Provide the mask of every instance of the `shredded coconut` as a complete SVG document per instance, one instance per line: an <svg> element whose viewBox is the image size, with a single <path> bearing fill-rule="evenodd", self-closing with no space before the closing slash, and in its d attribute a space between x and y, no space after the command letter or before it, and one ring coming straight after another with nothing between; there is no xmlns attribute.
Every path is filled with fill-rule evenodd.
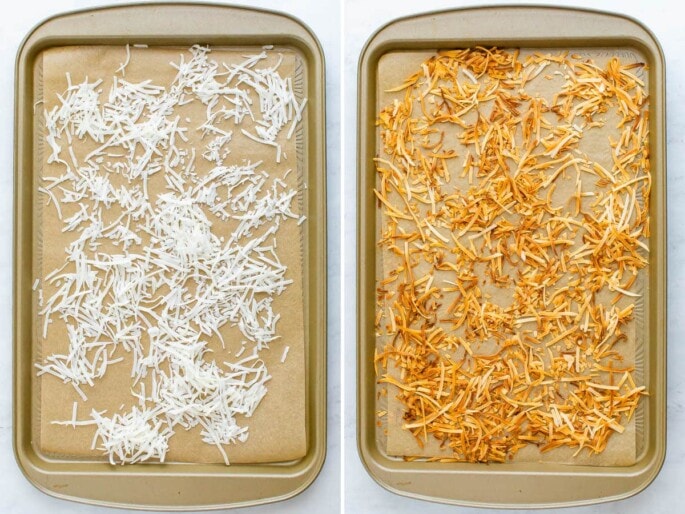
<svg viewBox="0 0 685 514"><path fill-rule="evenodd" d="M50 374L73 386L82 399L111 366L131 363L132 388L138 404L126 412L91 411L90 419L78 420L75 402L71 420L52 422L70 426L95 425L94 447L103 450L111 463L133 463L151 459L164 461L174 429L201 426L202 441L217 446L227 465L229 461L223 445L245 441L250 433L235 417L250 417L266 393L270 375L258 353L278 338L277 326L281 314L273 311L272 300L292 283L276 251L276 235L283 222L302 223L305 218L291 209L298 192L276 177L273 181L261 162L226 163L234 133L224 125L231 120L238 128L245 118L253 121L254 133L239 129L250 139L276 148L275 161L280 161L279 135L284 128L288 139L301 118L307 99L297 100L289 77L280 77L278 66L258 67L267 57L265 50L237 64L220 65L209 58L210 49L194 45L189 61L182 56L173 66L178 72L169 88L148 80L134 84L114 75L110 90L103 95L101 79L73 84L67 73L68 89L58 96L59 104L45 111L48 162L62 166L61 176L45 177L39 191L46 195L62 224L62 231L73 234L64 265L33 284L50 284L51 295L44 299L39 288L43 338L56 317L66 324L69 347L65 354L52 354L36 365L39 375ZM198 128L209 141L198 156L214 166L206 173L197 173L195 149L186 146L189 120L176 114L177 107L196 101L206 106L207 118ZM216 363L211 357L207 339L215 336L225 345L220 329L226 325L238 327L245 339L233 362ZM152 196L147 183L157 173L167 184L166 192ZM229 220L237 225L226 238L213 231L215 223ZM85 141L97 147L78 162L73 148ZM131 59L131 47L126 46L127 58L117 71L123 74Z"/></svg>
<svg viewBox="0 0 685 514"><path fill-rule="evenodd" d="M282 354L280 362L283 363L284 363L286 359L290 348L289 346L285 346Z"/></svg>

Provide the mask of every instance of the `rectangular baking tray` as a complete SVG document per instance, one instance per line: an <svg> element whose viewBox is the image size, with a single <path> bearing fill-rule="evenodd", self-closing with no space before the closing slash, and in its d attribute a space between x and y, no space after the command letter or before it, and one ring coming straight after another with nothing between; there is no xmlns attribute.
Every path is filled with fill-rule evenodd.
<svg viewBox="0 0 685 514"><path fill-rule="evenodd" d="M19 49L16 65L15 101L14 252L14 308L13 317L14 371L13 441L16 460L28 480L40 490L55 497L112 507L175 510L203 510L256 505L290 498L307 488L317 476L323 464L326 445L326 389L325 134L324 61L321 47L312 32L298 20L283 14L241 7L179 3L129 5L74 12L50 18L33 29ZM32 387L36 377L33 362L31 279L34 256L33 214L34 174L39 167L34 161L34 66L43 49L68 45L123 45L128 43L155 46L206 44L214 46L279 45L293 48L303 56L306 64L308 105L305 111L304 176L309 188L305 189L308 222L305 226L304 307L306 382L306 413L307 451L304 457L295 461L270 464L240 465L174 463L112 466L104 462L61 460L44 456L31 437L32 417L37 399L32 397Z"/></svg>
<svg viewBox="0 0 685 514"><path fill-rule="evenodd" d="M491 6L429 13L393 21L376 32L367 43L360 57L358 87L358 328L358 413L357 436L360 456L368 472L380 485L393 492L414 498L468 506L508 508L535 508L585 505L624 498L637 493L649 485L659 472L665 458L666 444L666 198L665 70L663 54L655 37L639 22L623 16L596 11L551 7L511 6ZM374 328L376 276L377 235L377 209L374 194L376 175L373 159L376 155L377 73L379 61L387 52L465 48L474 46L517 48L588 48L625 47L637 50L647 57L650 93L650 145L652 182L649 281L650 294L646 312L648 331L644 347L644 378L650 395L645 400L644 438L635 465L620 467L575 466L546 463L523 463L491 464L410 462L388 455L378 441L376 407L376 379L373 362L376 339Z"/></svg>

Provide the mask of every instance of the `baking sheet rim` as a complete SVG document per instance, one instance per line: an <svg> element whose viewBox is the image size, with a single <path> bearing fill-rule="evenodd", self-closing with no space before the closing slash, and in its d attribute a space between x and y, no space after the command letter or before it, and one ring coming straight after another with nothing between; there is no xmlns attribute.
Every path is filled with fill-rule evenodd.
<svg viewBox="0 0 685 514"><path fill-rule="evenodd" d="M530 478L543 477L549 473L535 468L540 465L526 465L508 464L508 470L495 469L495 465L477 464L478 468L465 469L463 464L430 463L423 461L406 462L394 457L388 457L376 444L374 406L375 376L369 360L374 345L365 343L373 334L373 315L369 315L373 305L371 284L375 283L375 268L369 272L362 262L374 262L375 224L373 231L362 223L362 219L375 219L369 192L375 172L369 162L375 151L375 140L368 118L375 115L375 71L381 56L390 51L483 45L534 47L557 46L551 42L562 42L560 46L567 47L579 41L594 43L586 46L610 46L595 42L611 40L613 46L638 46L649 58L655 69L651 78L657 112L652 121L658 132L655 136L653 172L656 178L653 190L652 217L658 222L653 227L653 253L659 256L653 280L659 287L654 289L653 304L649 306L650 316L665 305L665 271L666 267L665 242L665 93L663 52L653 34L638 21L622 15L587 9L529 5L497 6L470 7L424 13L394 20L381 27L368 40L360 57L358 71L358 197L359 205L357 225L358 237L357 261L359 274L357 282L358 344L357 440L360 457L369 474L382 486L395 493L421 499L469 506L514 508L583 505L627 497L638 492L651 483L662 466L665 455L665 318L650 321L652 333L657 335L656 348L651 349L652 359L646 380L656 378L657 399L651 398L649 410L657 412L649 421L649 442L653 455L646 455L629 471L641 466L640 485L618 493L578 500L549 501L528 503L519 501L465 500L454 496L454 491L440 495L425 495L416 491L416 481L448 474L460 477L483 474L489 478L524 475ZM632 32L618 38L598 33L589 39L581 34L556 38L552 34L546 38L525 35L527 28L543 14L553 12L609 20L632 28ZM498 29L488 26L489 36L464 35L456 28L451 28L457 37L436 37L431 29L445 32L446 20L436 23L440 17L473 16L485 11L496 11L500 20L505 13L518 15L516 22L508 22L519 31L513 36L505 30L502 36L492 34ZM555 473L565 476L595 476L621 473L616 467L598 468L583 466L565 466L563 472L555 469ZM423 27L424 31L420 37L411 40L412 29ZM531 19L521 20L527 14Z"/></svg>
<svg viewBox="0 0 685 514"><path fill-rule="evenodd" d="M325 458L326 390L326 324L312 323L306 326L307 398L307 454L301 459L288 463L234 465L150 464L127 468L125 473L100 462L64 462L47 458L36 452L30 440L30 407L25 404L31 396L31 373L25 373L31 350L22 350L21 342L30 331L21 320L30 304L31 288L19 264L32 255L30 248L31 220L24 215L30 203L31 163L31 129L25 130L32 106L27 105L33 94L28 81L36 56L46 47L73 44L73 38L81 42L84 37L84 16L96 21L112 21L117 17L134 15L139 27L146 26L151 13L156 17L152 25L168 30L161 20L183 9L192 8L195 21L211 19L215 26L223 19L236 15L258 18L268 30L259 34L224 34L219 38L224 46L247 44L243 39L250 39L250 44L263 44L264 38L278 39L301 52L306 62L309 79L309 125L325 126L324 56L319 41L307 26L292 16L273 11L215 4L155 3L118 5L67 12L53 16L37 24L28 34L18 49L15 67L15 115L14 210L13 337L13 448L16 460L22 472L33 485L47 494L85 503L132 508L211 509L252 505L286 499L306 489L319 474ZM109 500L106 492L98 497L71 495L53 487L55 473L75 479L92 476L151 477L162 480L179 479L190 482L210 475L222 480L232 477L237 480L261 475L289 481L292 487L284 492L282 487L274 487L273 494L256 487L250 498L234 503L227 501L210 504L188 499L158 502L153 497L143 503ZM310 227L307 261L310 271L305 277L307 296L305 319L325 320L325 283L316 272L325 269L325 220ZM325 131L311 129L305 152L306 180L310 185L308 195L308 214L313 217L325 210ZM127 32L120 28L109 35L93 34L95 22L85 29L88 41L117 42L124 45L130 39L142 40L148 32L141 29ZM182 33L171 40L161 39L161 45L186 45L206 38L198 32ZM68 30L54 34L55 30L66 29L71 26L77 27L71 35ZM84 470L84 466L100 467L102 471ZM230 489L224 482L225 498L230 498Z"/></svg>

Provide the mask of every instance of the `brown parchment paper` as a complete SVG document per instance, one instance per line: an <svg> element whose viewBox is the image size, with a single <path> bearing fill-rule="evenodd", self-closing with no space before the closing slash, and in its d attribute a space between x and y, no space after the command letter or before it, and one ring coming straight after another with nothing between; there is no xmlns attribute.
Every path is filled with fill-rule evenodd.
<svg viewBox="0 0 685 514"><path fill-rule="evenodd" d="M303 284L304 224L298 227L296 219L283 222L277 234L277 254L287 269L286 278L294 280L284 293L274 298L273 311L282 314L277 326L278 339L260 353L272 378L267 383L268 392L251 418L238 417L237 424L250 427L247 442L223 446L231 463L281 462L300 458L306 454L304 295ZM77 427L54 425L51 420L71 420L73 402L78 402L78 419L89 419L91 409L106 410L110 416L123 406L124 412L138 402L131 394L131 360L124 350L117 350L113 358L123 356L125 361L109 367L105 376L92 387L83 386L89 400L83 402L73 388L50 375L43 375L38 381L40 411L34 421L34 436L42 453L62 458L104 459L100 450L90 450L95 430L92 426ZM101 100L106 100L115 72L126 60L126 47L94 46L54 47L45 51L38 60L35 74L38 90L42 90L43 105L36 107L37 127L41 127L42 111L58 104L57 95L67 88L66 71L70 74L72 83L103 78ZM292 204L293 213L306 214L303 191L303 121L289 141L286 137L289 125L282 130L278 139L283 151L281 163L277 165L275 148L252 141L241 133L241 127L254 133L252 122L247 116L239 127L230 120L220 127L233 132L225 165L262 161L258 169L270 173L264 188L270 188L274 178L280 178L299 192ZM73 232L63 233L53 205L46 205L46 195L36 194L36 278L40 279L65 262L64 249L75 236ZM188 62L190 55L186 48L162 47L139 48L130 46L130 62L116 77L132 82L149 80L168 89L178 71L168 63L179 63L181 53ZM170 442L166 462L224 463L216 446L202 442L199 425L188 432L178 425ZM196 101L176 109L188 128L186 148L196 148L196 172L201 176L215 165L201 158L209 137L203 140L198 128L206 119L206 106ZM276 64L279 54L284 57L279 69L282 76L292 77L294 90L301 101L305 90L304 59L291 48L274 48L259 67ZM64 353L68 347L65 324L55 317L49 328L47 339L42 339L42 318L36 318L36 362L53 353ZM217 336L207 340L214 355L204 357L218 362L234 361L244 339L238 328L227 323L221 330L226 346L223 350ZM214 48L208 56L219 63L240 63L246 56L261 53L262 47ZM46 164L50 153L39 129L36 138L40 165L37 176L59 176L63 170L58 164ZM228 235L237 224L233 221L223 222L209 213L214 234ZM148 179L151 199L166 189L162 171ZM96 147L90 142L79 141L73 145L77 160ZM49 298L54 289L41 281L44 299ZM70 216L71 206L61 205L64 216ZM290 347L285 362L280 363L285 346ZM252 344L248 340L243 358L251 352ZM259 98L253 93L253 106L259 106Z"/></svg>
<svg viewBox="0 0 685 514"><path fill-rule="evenodd" d="M562 447L541 454L535 445L528 445L517 452L512 462L541 462L606 466L616 465L625 466L633 464L642 445L644 404L647 399L643 398L633 418L625 424L625 430L622 434L614 433L603 452L598 455L583 451L574 457L577 448ZM453 454L449 448L441 449L437 440L429 436L422 449L410 431L403 429L404 406L397 398L397 387L387 384L378 384L378 411L387 411L387 416L380 417L377 432L378 443L390 456L409 457L449 457ZM404 91L392 93L386 91L404 83L406 78L420 69L421 63L434 54L434 51L396 51L385 54L379 61L377 73L377 112L395 100L404 100ZM614 347L621 352L624 365L635 365L634 379L639 386L643 380L643 371L645 304L648 300L648 267L640 271L633 289L643 295L635 300L635 319L623 327L628 340ZM608 137L618 138L620 133L616 126L620 118L610 111L601 117L606 120L605 126L585 130L578 146L579 151L611 170L612 162ZM462 191L469 189L468 179L460 177L466 149L456 137L457 130L444 124L440 128L445 131L445 150L453 148L460 157L447 161L451 177L450 186ZM636 50L623 48L569 48L569 53L592 59L601 68L614 56L618 56L623 64L646 61ZM551 103L551 99L564 82L563 76L554 75L554 71L564 70L556 65L551 65L524 87L527 93L545 98ZM557 187L552 197L555 205L566 204L574 190L576 173L568 170L559 176L555 182ZM493 286L487 282L481 286L484 293L492 295L491 301L505 307L511 303L512 290ZM377 276L388 276L389 271L397 267L399 257L383 251L377 251ZM520 61L535 52L557 54L567 49L552 48L548 49L520 49ZM494 350L494 343L471 343L475 353L487 354ZM597 190L593 180L583 177L583 192ZM377 227L381 227L388 221L383 209L377 209ZM399 380L400 374L393 361L389 361L387 373ZM378 130L376 141L378 156L390 159L384 151ZM452 276L446 272L434 271L436 285L441 279L452 280ZM388 192L392 204L403 205L395 190ZM415 268L417 273L427 273L431 270L424 261ZM379 350L389 341L386 335L376 338ZM468 124L476 121L473 112L463 118ZM557 123L555 114L548 113L547 119L553 126ZM648 91L647 74L641 72L640 76ZM623 297L616 305L625 306L631 302ZM593 198L583 198L583 208L587 207ZM598 299L608 303L613 296L607 295ZM450 324L445 324L445 329L450 330ZM444 301L444 307L452 302ZM410 223L403 228L412 228Z"/></svg>

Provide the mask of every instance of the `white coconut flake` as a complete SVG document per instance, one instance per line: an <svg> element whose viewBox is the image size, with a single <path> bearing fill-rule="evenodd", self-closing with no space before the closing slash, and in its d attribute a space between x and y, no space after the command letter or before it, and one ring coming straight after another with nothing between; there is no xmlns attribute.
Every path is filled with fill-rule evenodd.
<svg viewBox="0 0 685 514"><path fill-rule="evenodd" d="M130 51L130 47L128 43L125 48L126 48L126 58L125 60L115 72L120 73L125 77L125 68L129 65L131 56Z"/></svg>
<svg viewBox="0 0 685 514"><path fill-rule="evenodd" d="M92 447L102 450L112 464L127 464L153 459L164 463L173 431L201 426L202 441L216 446L227 465L229 461L224 446L246 441L250 432L242 420L252 415L266 393L270 374L258 354L279 338L277 327L280 317L271 304L293 282L276 253L278 232L283 223L304 222L291 208L298 191L271 175L262 162L228 162L233 134L229 122L256 143L276 147L275 160L279 163L282 151L277 139L287 126L289 138L301 118L307 99L296 99L290 78L278 74L282 56L271 67L263 66L267 52L246 56L242 62L218 65L206 47L196 46L172 64L178 74L168 87L149 80L133 83L115 75L108 92L101 91L102 79L74 84L67 73L67 89L57 97L57 105L45 111L48 162L62 166L61 176L44 178L44 185L38 189L54 207L63 231L74 236L65 250L65 264L46 275L38 296L45 340L55 317L65 323L69 349L64 354L50 354L35 365L39 376L47 373L72 386L84 402L87 398L84 389L95 387L111 366L129 366L135 406L113 414L92 409L89 419L77 420L77 401L70 420L52 423L71 426L96 426ZM245 339L233 362L215 363L208 341L214 336L224 345L223 327L236 327ZM200 173L186 134L197 129L208 143L198 153L214 167ZM178 107L197 101L206 107L207 118L198 128L177 113ZM147 184L156 174L168 188L153 197ZM85 142L95 150L78 161L74 149ZM231 219L233 231L226 236L215 233L216 227ZM132 56L127 44L125 62L115 71L123 76ZM253 352L245 354L249 342Z"/></svg>

